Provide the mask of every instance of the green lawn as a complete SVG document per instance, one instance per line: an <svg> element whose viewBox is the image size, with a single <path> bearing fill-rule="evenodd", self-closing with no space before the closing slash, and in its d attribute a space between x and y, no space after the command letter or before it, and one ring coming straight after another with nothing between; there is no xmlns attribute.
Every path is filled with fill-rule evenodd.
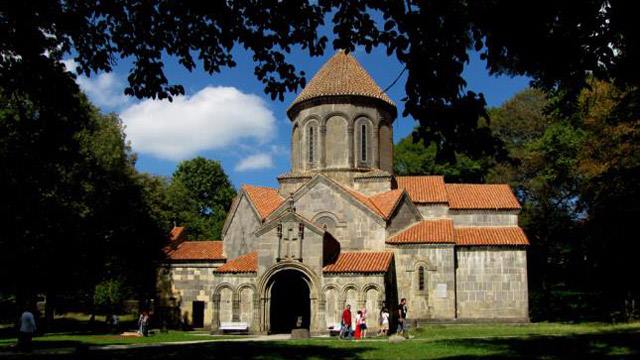
<svg viewBox="0 0 640 360"><path fill-rule="evenodd" d="M592 323L577 324L537 323L520 325L512 324L430 325L413 332L414 338L399 344L391 344L383 339L373 338L369 341L356 342L326 338L270 342L222 342L160 347L139 348L113 351L95 351L85 357L93 359L139 360L144 359L167 360L190 359L330 359L424 359L447 358L457 359L468 358L569 358L573 359L594 358L640 358L640 323L612 325ZM195 333L170 332L146 338L117 339L103 335L54 334L36 339L43 345L51 346L57 343L61 345L74 343L91 344L106 344L110 343L176 341L206 339L211 337L199 336ZM78 358L73 355L42 355L41 358L65 360ZM0 339L0 344L7 341Z"/></svg>
<svg viewBox="0 0 640 360"><path fill-rule="evenodd" d="M224 338L236 338L239 336L210 336L208 332L203 332L193 331L189 332L177 331L170 331L167 333L156 333L147 337L140 337L122 336L115 334L89 334L67 333L53 333L33 338L36 348L64 347L82 345L107 345L126 344L151 343L168 342L197 341ZM12 337L10 338L0 338L0 349L16 343L16 338Z"/></svg>

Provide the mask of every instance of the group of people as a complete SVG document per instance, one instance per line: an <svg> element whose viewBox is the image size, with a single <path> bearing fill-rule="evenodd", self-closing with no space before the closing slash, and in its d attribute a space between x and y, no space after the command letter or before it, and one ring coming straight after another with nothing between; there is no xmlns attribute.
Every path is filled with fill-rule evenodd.
<svg viewBox="0 0 640 360"><path fill-rule="evenodd" d="M345 339L349 339L353 338L358 340L366 337L367 329L367 311L365 307L357 311L355 319L355 330L352 318L351 305L347 304L341 316L340 338ZM408 309L405 298L402 298L397 310L396 319L397 317L397 329L396 333L406 337L408 328L407 317ZM391 317L389 310L385 307L380 310L379 319L379 324L378 336L385 336L389 334L389 328Z"/></svg>

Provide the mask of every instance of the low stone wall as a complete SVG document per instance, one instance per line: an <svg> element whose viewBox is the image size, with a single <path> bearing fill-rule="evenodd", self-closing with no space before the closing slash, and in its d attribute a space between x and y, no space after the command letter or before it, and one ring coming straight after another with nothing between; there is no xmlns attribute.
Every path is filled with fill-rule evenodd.
<svg viewBox="0 0 640 360"><path fill-rule="evenodd" d="M494 321L514 320L519 321L528 321L527 261L525 248L493 247L460 247L456 249L457 263L456 275L457 305L457 316L459 320L472 319Z"/></svg>

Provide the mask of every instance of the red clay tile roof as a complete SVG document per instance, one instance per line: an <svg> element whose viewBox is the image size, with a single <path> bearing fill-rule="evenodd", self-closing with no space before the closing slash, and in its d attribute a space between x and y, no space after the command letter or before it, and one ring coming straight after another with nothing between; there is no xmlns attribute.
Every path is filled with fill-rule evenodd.
<svg viewBox="0 0 640 360"><path fill-rule="evenodd" d="M442 176L398 176L396 179L398 188L406 190L414 203L447 203L448 200L444 180Z"/></svg>
<svg viewBox="0 0 640 360"><path fill-rule="evenodd" d="M170 260L192 260L196 261L209 260L224 260L222 241L185 241L178 245L175 250L169 250L167 254Z"/></svg>
<svg viewBox="0 0 640 360"><path fill-rule="evenodd" d="M183 227L179 227L175 226L170 232L169 237L172 242L180 240L184 233L185 228Z"/></svg>
<svg viewBox="0 0 640 360"><path fill-rule="evenodd" d="M338 184L340 186L345 190L357 200L366 206L374 212L379 215L383 217L384 217L384 215L373 202L370 198L363 194L357 191L345 186Z"/></svg>
<svg viewBox="0 0 640 360"><path fill-rule="evenodd" d="M284 198L280 196L277 189L266 187L247 185L243 185L242 189L243 189L254 206L260 215L261 219L263 220L277 208L279 207L284 200Z"/></svg>
<svg viewBox="0 0 640 360"><path fill-rule="evenodd" d="M455 234L456 244L461 246L472 245L529 245L528 239L521 228L516 226L512 226L510 227L465 227L455 228Z"/></svg>
<svg viewBox="0 0 640 360"><path fill-rule="evenodd" d="M369 197L370 202L374 205L383 216L387 219L391 216L392 212L398 204L402 197L403 189L395 189L397 190L392 190Z"/></svg>
<svg viewBox="0 0 640 360"><path fill-rule="evenodd" d="M390 244L406 244L429 243L454 243L454 231L452 219L443 219L441 220L424 220L393 236L385 241Z"/></svg>
<svg viewBox="0 0 640 360"><path fill-rule="evenodd" d="M401 199L402 191L401 189L392 190L369 197L360 192L336 182L335 183L342 188L357 200L366 206L378 215L387 220Z"/></svg>
<svg viewBox="0 0 640 360"><path fill-rule="evenodd" d="M377 99L382 101L395 108L394 102L388 97L356 59L351 54L347 54L343 51L338 51L334 56L327 61L309 82L289 107L290 110L296 105L307 100L314 98L330 96L341 96L348 95L363 96Z"/></svg>
<svg viewBox="0 0 640 360"><path fill-rule="evenodd" d="M219 267L216 271L222 273L248 273L257 272L257 252L252 252L237 257L233 259Z"/></svg>
<svg viewBox="0 0 640 360"><path fill-rule="evenodd" d="M393 252L342 252L339 256L335 263L328 265L323 268L323 272L328 273L383 273L387 271L393 257Z"/></svg>
<svg viewBox="0 0 640 360"><path fill-rule="evenodd" d="M510 186L506 184L447 184L445 185L448 196L450 209L479 209L494 210L498 209L503 210L511 210L520 209L521 207L511 190Z"/></svg>

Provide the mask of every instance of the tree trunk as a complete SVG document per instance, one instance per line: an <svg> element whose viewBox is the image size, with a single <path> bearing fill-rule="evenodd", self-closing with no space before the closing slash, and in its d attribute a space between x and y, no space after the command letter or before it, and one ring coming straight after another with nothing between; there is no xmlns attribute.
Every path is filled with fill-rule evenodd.
<svg viewBox="0 0 640 360"><path fill-rule="evenodd" d="M56 303L56 292L50 288L46 293L45 312L43 321L42 332L50 332L53 327L55 311Z"/></svg>

